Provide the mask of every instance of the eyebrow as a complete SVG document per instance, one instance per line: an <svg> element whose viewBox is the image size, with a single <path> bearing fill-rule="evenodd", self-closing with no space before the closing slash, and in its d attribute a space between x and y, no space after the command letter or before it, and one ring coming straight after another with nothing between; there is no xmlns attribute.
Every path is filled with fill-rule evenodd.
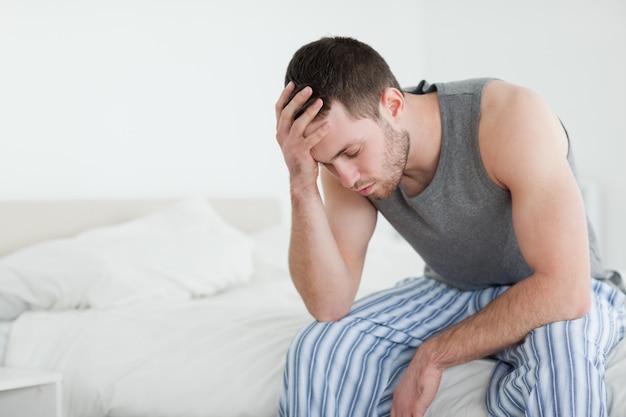
<svg viewBox="0 0 626 417"><path fill-rule="evenodd" d="M350 147L354 146L354 144L348 144L338 152L331 158L331 162L332 161L338 158L347 151Z"/></svg>

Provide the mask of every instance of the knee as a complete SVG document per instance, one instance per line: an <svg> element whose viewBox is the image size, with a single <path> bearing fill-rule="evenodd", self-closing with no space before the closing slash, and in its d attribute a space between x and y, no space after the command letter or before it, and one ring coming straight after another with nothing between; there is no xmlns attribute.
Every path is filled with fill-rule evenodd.
<svg viewBox="0 0 626 417"><path fill-rule="evenodd" d="M595 398L592 408L603 409L605 396L603 383L604 367L604 357L593 340L580 334L577 329L579 323L565 322L558 322L535 330L529 334L523 342L500 353L491 379L487 397L488 409L525 410L532 410L536 407L552 411L558 415L566 406L584 409L591 404L580 402L592 392Z"/></svg>
<svg viewBox="0 0 626 417"><path fill-rule="evenodd" d="M336 322L314 322L299 331L294 338L291 343L288 354L288 360L292 366L304 362L309 363L315 360L319 356L328 350L327 346L332 335L337 332L332 328L337 326Z"/></svg>

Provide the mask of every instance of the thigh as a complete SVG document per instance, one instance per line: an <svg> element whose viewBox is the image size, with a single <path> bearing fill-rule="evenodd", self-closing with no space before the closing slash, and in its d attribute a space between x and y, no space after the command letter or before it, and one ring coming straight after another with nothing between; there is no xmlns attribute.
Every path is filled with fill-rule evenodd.
<svg viewBox="0 0 626 417"><path fill-rule="evenodd" d="M539 416L562 415L587 415L588 410L593 410L592 415L606 415L606 391L603 383L606 358L609 353L624 336L624 295L609 285L598 281L592 281L592 307L588 314L580 319L553 323L534 330L518 345L505 350L496 355L499 361L495 368L490 384L487 397L487 406L491 415L500 416L535 415Z"/></svg>
<svg viewBox="0 0 626 417"><path fill-rule="evenodd" d="M414 339L406 342L416 346L436 334L475 313L507 289L507 287L496 287L478 291L463 291L434 280L423 277L406 279L400 282L394 287L365 297L357 302L349 314L340 322L349 323L367 331L383 332L379 336L388 338L395 333L398 338Z"/></svg>

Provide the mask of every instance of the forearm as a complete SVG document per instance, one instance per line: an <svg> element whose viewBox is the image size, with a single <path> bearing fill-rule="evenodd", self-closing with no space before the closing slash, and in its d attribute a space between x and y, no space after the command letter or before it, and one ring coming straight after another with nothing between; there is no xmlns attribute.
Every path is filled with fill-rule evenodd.
<svg viewBox="0 0 626 417"><path fill-rule="evenodd" d="M309 187L292 187L291 193L292 211L291 236L289 251L289 266L292 279L310 313L318 320L323 321L335 320L346 315L353 303L358 286L358 279L353 276L339 250L330 227L323 203L317 187L314 185Z"/></svg>
<svg viewBox="0 0 626 417"><path fill-rule="evenodd" d="M476 314L440 333L424 343L416 355L416 361L443 369L487 356L520 342L534 329L553 322L578 318L584 314L588 308L589 286L588 279L579 278L575 281L543 276L533 276L513 286Z"/></svg>

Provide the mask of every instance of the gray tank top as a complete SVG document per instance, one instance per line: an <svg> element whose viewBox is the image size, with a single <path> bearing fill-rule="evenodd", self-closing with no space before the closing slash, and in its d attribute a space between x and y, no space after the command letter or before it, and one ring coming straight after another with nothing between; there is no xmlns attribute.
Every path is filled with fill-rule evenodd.
<svg viewBox="0 0 626 417"><path fill-rule="evenodd" d="M522 256L512 224L510 193L497 186L486 173L481 158L478 145L478 130L482 92L489 79L474 79L449 83L438 83L430 85L424 81L409 93L418 94L437 92L440 105L442 128L442 145L438 167L435 175L428 187L415 197L408 198L400 188L389 198L372 202L375 206L394 227L422 257L426 264L424 275L464 290L471 290L500 285L511 285L528 277L533 271ZM588 220L592 278L608 279L610 274L602 267L595 235ZM573 156L570 148L568 160L575 172Z"/></svg>

